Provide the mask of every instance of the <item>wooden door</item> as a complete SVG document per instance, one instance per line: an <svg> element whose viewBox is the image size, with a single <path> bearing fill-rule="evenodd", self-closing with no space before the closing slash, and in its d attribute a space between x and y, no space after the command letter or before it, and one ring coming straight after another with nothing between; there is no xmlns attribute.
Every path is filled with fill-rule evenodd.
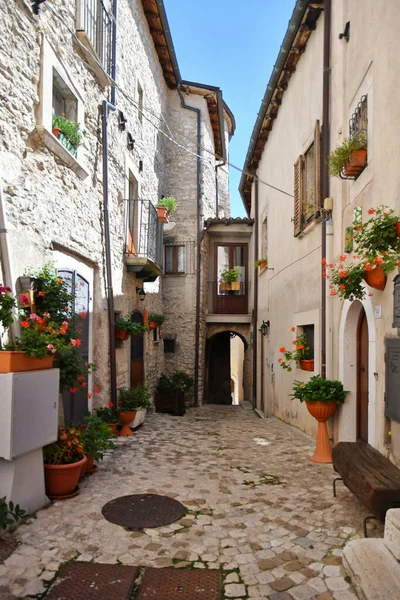
<svg viewBox="0 0 400 600"><path fill-rule="evenodd" d="M363 310L359 320L357 347L358 351L357 362L357 438L368 443L368 404L369 400L368 379L368 326L365 311Z"/></svg>
<svg viewBox="0 0 400 600"><path fill-rule="evenodd" d="M215 275L214 294L214 312L218 314L246 314L248 310L248 275L247 271L248 255L248 244L220 243L214 243L214 271ZM222 289L220 284L221 278L221 272L225 269L235 269L237 266L240 272L239 287L233 290L228 290Z"/></svg>
<svg viewBox="0 0 400 600"><path fill-rule="evenodd" d="M139 384L143 384L144 377L143 354L143 342L144 344L143 334L138 336L131 336L131 388ZM133 311L131 318L132 322L138 323L143 325L143 318L142 314L138 311Z"/></svg>

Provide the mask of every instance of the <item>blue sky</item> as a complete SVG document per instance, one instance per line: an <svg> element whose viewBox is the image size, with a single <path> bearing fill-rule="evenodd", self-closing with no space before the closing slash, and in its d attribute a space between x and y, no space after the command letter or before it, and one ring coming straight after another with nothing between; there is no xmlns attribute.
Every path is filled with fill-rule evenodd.
<svg viewBox="0 0 400 600"><path fill-rule="evenodd" d="M239 167L243 166L251 134L272 69L275 62L295 4L294 0L197 0L164 0L166 10L175 49L182 78L189 80L217 86L222 88L224 99L235 115L236 123L236 131L231 141L230 150L230 162ZM231 168L230 175L231 209L232 216L245 216L245 212L238 190L241 173Z"/></svg>

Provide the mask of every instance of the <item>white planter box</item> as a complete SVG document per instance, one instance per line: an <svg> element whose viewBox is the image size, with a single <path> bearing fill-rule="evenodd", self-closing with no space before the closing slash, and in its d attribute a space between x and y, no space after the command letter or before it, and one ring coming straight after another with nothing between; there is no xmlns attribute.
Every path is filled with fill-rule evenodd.
<svg viewBox="0 0 400 600"><path fill-rule="evenodd" d="M10 460L42 447L56 440L58 427L59 370L60 369L49 369L47 370L0 374L0 458Z"/></svg>
<svg viewBox="0 0 400 600"><path fill-rule="evenodd" d="M132 422L131 420L130 426L131 428L135 428L142 424L144 422L147 410L145 409L141 410L137 410L135 417Z"/></svg>

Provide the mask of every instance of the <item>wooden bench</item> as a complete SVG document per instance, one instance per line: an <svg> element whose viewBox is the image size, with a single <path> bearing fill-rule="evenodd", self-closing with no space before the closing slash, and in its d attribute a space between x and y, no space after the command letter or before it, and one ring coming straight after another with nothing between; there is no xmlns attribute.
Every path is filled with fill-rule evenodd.
<svg viewBox="0 0 400 600"><path fill-rule="evenodd" d="M364 534L367 538L366 522L372 518L376 518L384 522L387 509L400 507L400 470L392 463L370 445L361 441L356 442L340 442L333 448L332 455L333 467L340 476L333 481L333 491L336 498L336 481L341 479L348 489L371 511L372 515L364 519Z"/></svg>

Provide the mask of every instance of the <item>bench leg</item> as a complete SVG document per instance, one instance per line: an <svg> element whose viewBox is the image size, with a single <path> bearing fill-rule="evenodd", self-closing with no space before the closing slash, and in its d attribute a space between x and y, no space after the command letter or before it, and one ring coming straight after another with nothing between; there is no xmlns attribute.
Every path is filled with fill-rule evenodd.
<svg viewBox="0 0 400 600"><path fill-rule="evenodd" d="M342 481L342 478L335 478L333 481L333 496L336 497L336 482L338 481Z"/></svg>
<svg viewBox="0 0 400 600"><path fill-rule="evenodd" d="M373 516L367 516L363 521L364 537L367 538L368 538L367 529L367 522L372 519L375 520L380 520Z"/></svg>

